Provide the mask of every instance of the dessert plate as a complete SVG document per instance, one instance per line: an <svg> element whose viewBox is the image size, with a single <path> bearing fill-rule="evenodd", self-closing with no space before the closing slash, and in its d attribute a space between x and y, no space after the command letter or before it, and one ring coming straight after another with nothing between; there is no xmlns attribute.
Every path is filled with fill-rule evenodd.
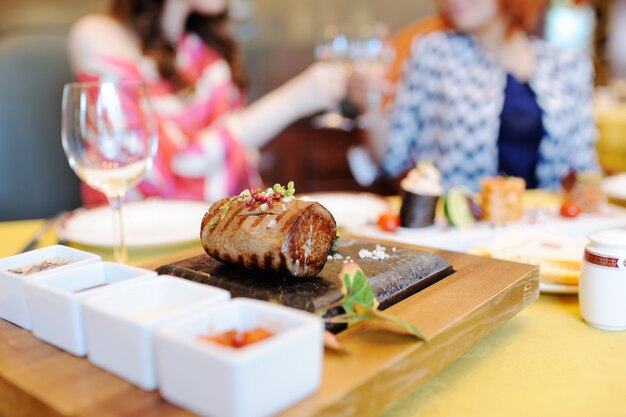
<svg viewBox="0 0 626 417"><path fill-rule="evenodd" d="M329 192L325 193L311 193L297 197L303 200L317 201L330 211L336 221L338 226L349 228L353 228L376 223L381 214L390 211L390 206L384 197L372 193L356 192Z"/></svg>
<svg viewBox="0 0 626 417"><path fill-rule="evenodd" d="M165 245L188 242L199 239L200 226L204 214L209 209L209 204L205 202L171 200L149 199L144 201L130 202L123 205L123 219L126 243L127 247L139 247ZM61 239L74 243L91 246L108 247L114 245L113 226L113 215L109 206L101 206L88 209L80 208L62 217L57 224L57 233Z"/></svg>
<svg viewBox="0 0 626 417"><path fill-rule="evenodd" d="M562 235L518 230L514 231L504 232L485 242L478 243L471 248L469 252L475 254L489 256L496 258L539 265L541 270L540 290L545 293L554 293L565 294L577 292L579 276L586 240Z"/></svg>
<svg viewBox="0 0 626 417"><path fill-rule="evenodd" d="M611 176L605 178L602 183L602 189L607 196L613 198L621 200L626 200L626 174L621 174L617 175Z"/></svg>

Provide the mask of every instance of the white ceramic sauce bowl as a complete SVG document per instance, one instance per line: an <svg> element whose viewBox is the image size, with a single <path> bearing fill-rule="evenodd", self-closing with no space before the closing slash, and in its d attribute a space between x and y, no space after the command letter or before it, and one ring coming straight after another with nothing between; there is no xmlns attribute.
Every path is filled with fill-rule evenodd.
<svg viewBox="0 0 626 417"><path fill-rule="evenodd" d="M152 278L156 276L155 271L108 262L101 262L66 271L62 271L29 281L26 287L27 299L32 321L33 334L40 339L78 356L84 356L87 352L81 306L86 299L114 290L116 286L123 285L134 280Z"/></svg>
<svg viewBox="0 0 626 417"><path fill-rule="evenodd" d="M314 392L320 386L323 355L323 322L320 317L298 310L257 300L236 299L228 303L213 307L162 327L156 332L156 363L161 395L168 401L204 416L221 417L255 417L272 415ZM266 329L273 333L271 337L241 348L233 348L198 339L203 335L214 335L230 330L247 331L259 327Z"/></svg>
<svg viewBox="0 0 626 417"><path fill-rule="evenodd" d="M26 298L26 283L38 278L66 271L89 264L102 261L100 256L65 246L61 245L54 245L0 259L0 317L28 330L32 328L31 319ZM18 274L9 271L40 263L54 258L58 258L70 261L68 264L26 275Z"/></svg>
<svg viewBox="0 0 626 417"><path fill-rule="evenodd" d="M157 378L155 372L153 348L153 333L158 326L202 308L225 302L230 299L230 293L222 289L170 276L161 276L128 285L100 296L89 299L83 304L83 311L90 362L146 390L153 390L157 388Z"/></svg>

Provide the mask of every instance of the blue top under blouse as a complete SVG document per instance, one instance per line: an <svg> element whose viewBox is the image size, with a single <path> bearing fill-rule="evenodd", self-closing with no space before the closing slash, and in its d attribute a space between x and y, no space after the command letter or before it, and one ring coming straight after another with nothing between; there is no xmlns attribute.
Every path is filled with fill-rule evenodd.
<svg viewBox="0 0 626 417"><path fill-rule="evenodd" d="M498 142L498 150L499 154L498 165L499 174L507 176L515 176L524 178L527 184L527 188L537 188L538 184L536 169L539 158L539 145L545 134L542 118L542 111L537 102L535 94L527 82L520 82L514 75L508 74L503 107L500 120L501 121Z"/></svg>

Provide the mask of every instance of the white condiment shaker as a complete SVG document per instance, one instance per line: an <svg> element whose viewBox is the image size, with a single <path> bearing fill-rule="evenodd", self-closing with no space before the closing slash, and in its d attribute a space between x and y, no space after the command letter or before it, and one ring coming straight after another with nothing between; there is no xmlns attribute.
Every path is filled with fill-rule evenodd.
<svg viewBox="0 0 626 417"><path fill-rule="evenodd" d="M580 277L579 294L580 311L583 318L588 324L598 329L615 331L626 330L626 229L610 229L592 233L588 236L589 242L585 249Z"/></svg>

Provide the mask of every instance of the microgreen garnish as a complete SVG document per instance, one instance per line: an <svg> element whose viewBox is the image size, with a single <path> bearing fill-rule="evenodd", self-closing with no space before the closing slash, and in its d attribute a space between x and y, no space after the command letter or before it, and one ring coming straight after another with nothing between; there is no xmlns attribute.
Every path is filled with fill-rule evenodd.
<svg viewBox="0 0 626 417"><path fill-rule="evenodd" d="M325 318L326 323L330 323L334 324L341 323L346 324L350 327L356 324L370 320L382 320L393 323L412 335L426 342L428 341L426 336L414 326L410 323L384 312L378 310L379 304L365 274L357 264L353 263L351 264L344 264L339 276L342 283L342 288L343 298L337 302L322 311L321 314L324 315L329 311L339 306L343 308L344 313L330 317ZM332 349L341 350L337 340L328 335L324 337L326 346Z"/></svg>
<svg viewBox="0 0 626 417"><path fill-rule="evenodd" d="M280 201L287 203L291 201L295 193L294 181L290 181L286 188L277 183L271 188L265 190L258 188L254 191L247 189L243 190L239 195L230 199L218 209L220 210L219 221L225 218L230 208L230 205L235 201L245 202L248 207L252 207L260 203L260 211L250 213L248 215L277 214L268 210L273 207L273 204ZM213 221L209 225L213 230L217 225L217 221Z"/></svg>
<svg viewBox="0 0 626 417"><path fill-rule="evenodd" d="M221 207L220 208L220 220L224 219L226 215L233 200L231 199L230 201L225 204Z"/></svg>
<svg viewBox="0 0 626 417"><path fill-rule="evenodd" d="M283 187L282 185L277 183L273 187L274 191L279 193L282 198L286 198L291 197L295 194L295 188L294 183L295 182L291 181L287 183L287 188Z"/></svg>
<svg viewBox="0 0 626 417"><path fill-rule="evenodd" d="M241 197L234 197L236 198L232 198L227 202L219 208L220 213L219 217L219 221L220 220L224 219L229 210L231 203L236 200L240 198ZM217 226L218 222L214 220L208 225L211 229L215 228Z"/></svg>

